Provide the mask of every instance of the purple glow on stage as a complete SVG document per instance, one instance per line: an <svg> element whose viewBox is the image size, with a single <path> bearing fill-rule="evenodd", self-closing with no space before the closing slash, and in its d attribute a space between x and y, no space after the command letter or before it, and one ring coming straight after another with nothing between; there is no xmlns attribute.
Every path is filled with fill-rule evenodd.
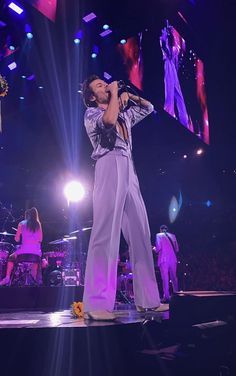
<svg viewBox="0 0 236 376"><path fill-rule="evenodd" d="M35 79L35 75L33 74L27 77L25 78L30 81Z"/></svg>
<svg viewBox="0 0 236 376"><path fill-rule="evenodd" d="M104 37L112 33L112 30L110 29L108 29L104 31L99 34L101 37Z"/></svg>
<svg viewBox="0 0 236 376"><path fill-rule="evenodd" d="M13 62L9 64L8 67L10 70L14 70L17 66L16 62Z"/></svg>
<svg viewBox="0 0 236 376"><path fill-rule="evenodd" d="M97 17L92 11L91 13L87 15L84 17L83 16L83 20L87 23L91 21Z"/></svg>
<svg viewBox="0 0 236 376"><path fill-rule="evenodd" d="M1 20L0 21L0 27L6 27L6 23Z"/></svg>
<svg viewBox="0 0 236 376"><path fill-rule="evenodd" d="M13 2L11 2L8 6L8 7L18 14L19 14L19 15L23 13L24 10L15 3Z"/></svg>

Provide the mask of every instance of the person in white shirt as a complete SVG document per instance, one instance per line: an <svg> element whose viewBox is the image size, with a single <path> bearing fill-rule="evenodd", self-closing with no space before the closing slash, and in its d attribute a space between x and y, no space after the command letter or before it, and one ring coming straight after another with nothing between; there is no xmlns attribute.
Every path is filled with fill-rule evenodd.
<svg viewBox="0 0 236 376"><path fill-rule="evenodd" d="M179 248L176 236L168 231L168 227L165 225L160 226L160 233L156 233L156 245L155 250L158 255L158 266L160 270L161 274L163 289L163 302L167 303L170 299L169 280L171 280L172 285L173 289L173 293L178 291L177 266L177 259L176 255L179 251Z"/></svg>

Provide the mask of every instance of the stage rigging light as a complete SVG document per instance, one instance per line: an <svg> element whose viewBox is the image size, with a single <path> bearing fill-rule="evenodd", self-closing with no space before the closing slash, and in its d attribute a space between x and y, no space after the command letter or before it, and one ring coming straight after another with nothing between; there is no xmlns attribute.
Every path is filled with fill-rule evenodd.
<svg viewBox="0 0 236 376"><path fill-rule="evenodd" d="M121 39L120 42L122 44L126 44L127 40L126 42L126 39Z"/></svg>
<svg viewBox="0 0 236 376"><path fill-rule="evenodd" d="M64 189L64 194L67 200L68 204L71 202L77 202L81 201L84 197L85 193L85 189L84 188L80 182L75 180L66 184L65 188Z"/></svg>
<svg viewBox="0 0 236 376"><path fill-rule="evenodd" d="M13 51L15 50L15 47L12 45L10 45L9 48L12 52Z"/></svg>
<svg viewBox="0 0 236 376"><path fill-rule="evenodd" d="M94 59L97 57L99 49L98 46L94 45L92 50L91 57Z"/></svg>
<svg viewBox="0 0 236 376"><path fill-rule="evenodd" d="M16 62L13 62L9 64L8 67L10 70L14 70L17 66Z"/></svg>
<svg viewBox="0 0 236 376"><path fill-rule="evenodd" d="M110 29L108 29L104 31L99 34L101 37L104 37L112 33L112 30Z"/></svg>
<svg viewBox="0 0 236 376"><path fill-rule="evenodd" d="M30 25L29 24L25 24L25 32L28 39L32 39L33 37L32 29Z"/></svg>
<svg viewBox="0 0 236 376"><path fill-rule="evenodd" d="M202 150L204 149L198 149L196 152L197 155L202 155L204 151Z"/></svg>
<svg viewBox="0 0 236 376"><path fill-rule="evenodd" d="M13 2L11 2L8 6L8 7L18 14L19 14L19 15L23 13L24 10L19 6L15 3Z"/></svg>
<svg viewBox="0 0 236 376"><path fill-rule="evenodd" d="M79 44L81 41L83 37L83 31L82 30L78 30L80 31L76 32L75 36L74 41L75 44Z"/></svg>
<svg viewBox="0 0 236 376"><path fill-rule="evenodd" d="M95 12L94 14L93 12L89 14L84 17L83 16L83 20L87 23L91 21L97 17L95 14Z"/></svg>
<svg viewBox="0 0 236 376"><path fill-rule="evenodd" d="M104 29L102 30L106 30L109 29L109 25L105 24L104 24L102 28Z"/></svg>
<svg viewBox="0 0 236 376"><path fill-rule="evenodd" d="M32 39L33 38L33 34L31 32L27 32L26 35L28 39Z"/></svg>

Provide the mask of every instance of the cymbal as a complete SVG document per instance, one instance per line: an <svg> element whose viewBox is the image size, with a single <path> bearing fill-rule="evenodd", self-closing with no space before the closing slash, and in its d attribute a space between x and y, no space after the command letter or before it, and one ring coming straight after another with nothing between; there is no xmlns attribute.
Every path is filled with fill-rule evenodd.
<svg viewBox="0 0 236 376"><path fill-rule="evenodd" d="M66 256L65 255L64 252L58 251L48 251L43 253L43 257L49 257L53 258L62 257L62 258Z"/></svg>
<svg viewBox="0 0 236 376"><path fill-rule="evenodd" d="M14 236L17 234L12 234L5 231L4 232L0 232L0 235L10 236Z"/></svg>
<svg viewBox="0 0 236 376"><path fill-rule="evenodd" d="M69 241L66 239L59 239L52 241L47 244L61 244L66 243Z"/></svg>
<svg viewBox="0 0 236 376"><path fill-rule="evenodd" d="M77 236L64 235L63 241L64 240L76 240L77 238Z"/></svg>
<svg viewBox="0 0 236 376"><path fill-rule="evenodd" d="M80 232L80 230L77 230L70 232L70 235L75 234Z"/></svg>
<svg viewBox="0 0 236 376"><path fill-rule="evenodd" d="M5 246L9 246L7 245L13 246L11 243L7 242L0 242L0 246L2 245Z"/></svg>

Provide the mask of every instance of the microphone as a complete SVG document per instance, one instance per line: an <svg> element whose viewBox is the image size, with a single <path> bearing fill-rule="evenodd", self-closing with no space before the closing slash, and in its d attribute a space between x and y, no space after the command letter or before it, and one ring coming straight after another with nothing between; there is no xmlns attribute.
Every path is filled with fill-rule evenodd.
<svg viewBox="0 0 236 376"><path fill-rule="evenodd" d="M130 88L130 86L125 84L126 83L122 80L119 80L118 83L118 88L119 90L125 88Z"/></svg>

